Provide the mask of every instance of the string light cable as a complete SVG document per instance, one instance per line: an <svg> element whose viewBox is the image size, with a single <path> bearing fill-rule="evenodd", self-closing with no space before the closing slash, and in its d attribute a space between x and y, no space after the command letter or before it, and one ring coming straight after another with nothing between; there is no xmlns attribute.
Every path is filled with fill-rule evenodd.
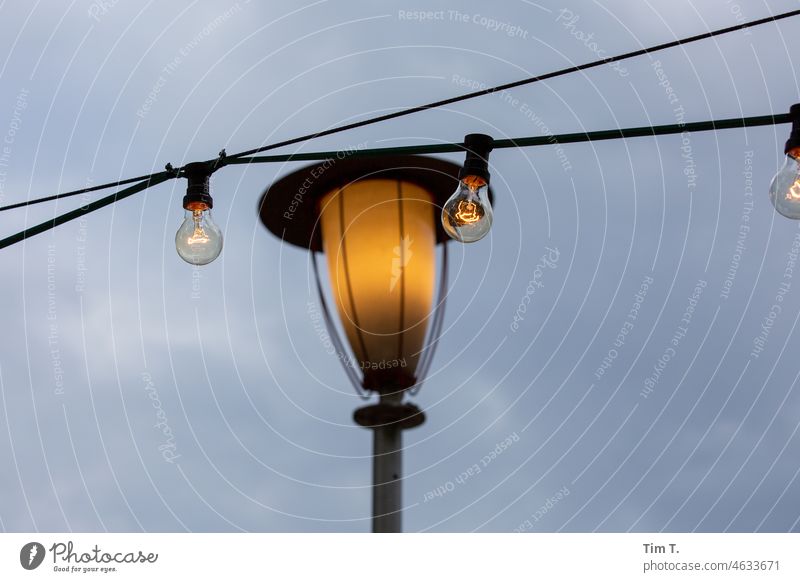
<svg viewBox="0 0 800 582"><path fill-rule="evenodd" d="M129 197L146 189L176 178L187 178L191 184L194 179L194 200L188 191L183 203L188 212L192 212L187 204L197 206L197 200L202 199L205 213L210 209L211 198L208 191L208 177L223 166L232 165L336 159L342 151L327 151L259 156L255 154L292 145L432 109L589 69L748 28L800 15L799 9L704 33L562 69L548 73L476 91L317 132L228 155L223 150L217 158L203 162L194 162L180 168L167 164L164 171L11 204L0 207L1 212L121 186L128 186L110 195L31 227L0 240L0 250ZM777 114L693 122L687 123L636 127L497 140L493 142L493 149L534 147L556 143L562 144L718 130L790 123L794 121L792 114ZM455 153L469 151L464 143L443 143L346 151L349 158L407 154Z"/></svg>

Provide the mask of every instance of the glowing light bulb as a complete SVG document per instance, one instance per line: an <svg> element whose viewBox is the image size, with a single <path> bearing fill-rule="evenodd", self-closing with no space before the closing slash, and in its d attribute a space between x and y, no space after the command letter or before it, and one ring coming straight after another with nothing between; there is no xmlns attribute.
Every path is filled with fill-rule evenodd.
<svg viewBox="0 0 800 582"><path fill-rule="evenodd" d="M223 237L221 231L212 219L211 212L213 205L213 200L210 194L210 176L217 165L206 162L198 162L187 165L183 170L188 182L186 194L183 199L183 206L185 210L184 219L176 234L175 240L177 253L185 261L193 265L205 265L216 259L221 254L223 243ZM220 156L220 160L224 155L224 149Z"/></svg>
<svg viewBox="0 0 800 582"><path fill-rule="evenodd" d="M464 148L466 152L465 162L459 173L459 185L453 195L447 200L442 209L441 218L442 225L448 236L460 242L467 243L478 241L488 233L492 225L493 213L489 197L489 185L488 157L493 145L493 137L483 134L467 134L464 140Z"/></svg>
<svg viewBox="0 0 800 582"><path fill-rule="evenodd" d="M787 153L785 162L782 168L774 177L770 186L770 199L777 212L788 218L796 220L800 219L800 163L797 158L800 157L800 148L794 148Z"/></svg>
<svg viewBox="0 0 800 582"><path fill-rule="evenodd" d="M211 209L186 209L184 220L176 234L176 248L180 257L187 262L194 265L205 265L216 259L222 251L223 241L222 233L211 217Z"/></svg>
<svg viewBox="0 0 800 582"><path fill-rule="evenodd" d="M461 242L468 243L478 241L488 233L492 224L493 214L488 195L488 182L481 177L469 175L462 178L457 189L444 205L441 216L442 224L446 233L452 238Z"/></svg>
<svg viewBox="0 0 800 582"><path fill-rule="evenodd" d="M795 104L790 107L789 118L792 123L792 129L784 149L786 159L783 166L772 180L769 192L770 199L777 212L788 218L796 220L800 219L800 161L798 161L800 157L800 104Z"/></svg>

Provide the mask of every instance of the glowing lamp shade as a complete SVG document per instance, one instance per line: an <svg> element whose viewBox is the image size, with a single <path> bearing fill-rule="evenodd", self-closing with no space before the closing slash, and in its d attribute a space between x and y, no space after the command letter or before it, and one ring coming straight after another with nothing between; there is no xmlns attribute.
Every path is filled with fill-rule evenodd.
<svg viewBox="0 0 800 582"><path fill-rule="evenodd" d="M363 375L364 388L380 391L405 388L414 384L416 369L423 349L434 300L436 268L436 244L435 205L431 194L418 185L398 179L364 179L330 191L319 200L319 210L322 245L327 259L332 295L343 328Z"/></svg>
<svg viewBox="0 0 800 582"><path fill-rule="evenodd" d="M442 327L447 286L448 243L451 239L438 216L460 180L461 165L425 156L398 156L350 157L344 154L294 171L270 185L259 200L258 211L263 226L282 241L310 251L310 261L325 322L347 376L356 389L388 393L421 386L430 367ZM327 274L329 285L322 284Z"/></svg>

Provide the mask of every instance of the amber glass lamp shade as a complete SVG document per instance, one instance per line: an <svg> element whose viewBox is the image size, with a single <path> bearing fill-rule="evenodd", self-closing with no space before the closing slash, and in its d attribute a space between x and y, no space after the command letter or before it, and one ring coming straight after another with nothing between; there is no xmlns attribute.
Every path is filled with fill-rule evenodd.
<svg viewBox="0 0 800 582"><path fill-rule="evenodd" d="M435 208L431 194L416 184L394 179L364 179L333 190L319 200L319 210L322 244L327 260L332 295L343 329L355 356L355 364L362 369L365 388L380 391L407 388L415 383L415 372L423 349L434 299L436 262L435 247L436 243Z"/></svg>

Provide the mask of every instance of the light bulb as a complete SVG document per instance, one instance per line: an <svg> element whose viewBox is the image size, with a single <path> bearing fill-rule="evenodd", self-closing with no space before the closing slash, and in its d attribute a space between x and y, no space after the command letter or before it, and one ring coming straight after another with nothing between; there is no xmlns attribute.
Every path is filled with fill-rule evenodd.
<svg viewBox="0 0 800 582"><path fill-rule="evenodd" d="M783 166L772 180L769 191L770 199L777 212L788 218L796 220L800 219L800 161L797 160L800 156L800 104L795 104L790 107L789 119L792 123L792 129L784 149L786 159Z"/></svg>
<svg viewBox="0 0 800 582"><path fill-rule="evenodd" d="M770 199L777 212L790 219L800 219L800 163L797 158L800 154L800 148L796 148L787 152L785 163L778 173L774 177L770 186Z"/></svg>
<svg viewBox="0 0 800 582"><path fill-rule="evenodd" d="M210 209L195 208L186 210L184 220L176 234L176 248L180 257L187 262L194 265L204 265L210 263L220 255L223 244L223 237L221 231L212 219Z"/></svg>
<svg viewBox="0 0 800 582"><path fill-rule="evenodd" d="M489 196L489 185L488 157L493 145L493 137L483 134L469 134L465 136L463 147L466 151L465 161L459 173L459 184L455 192L442 207L441 220L443 228L450 237L460 242L469 243L477 241L484 237L491 228L493 217Z"/></svg>
<svg viewBox="0 0 800 582"><path fill-rule="evenodd" d="M219 228L212 219L211 212L213 205L213 200L210 194L210 176L224 157L224 149L220 154L220 158L215 162L197 162L186 165L182 171L188 182L186 194L183 199L183 207L186 212L182 223L176 234L175 240L177 252L182 259L193 265L205 265L216 259L221 252L223 244L223 237Z"/></svg>
<svg viewBox="0 0 800 582"><path fill-rule="evenodd" d="M488 233L492 224L493 214L488 195L488 186L487 181L478 176L467 175L461 179L458 187L452 196L448 199L443 208L441 218L445 232L452 238L461 242L468 243L478 241Z"/></svg>

